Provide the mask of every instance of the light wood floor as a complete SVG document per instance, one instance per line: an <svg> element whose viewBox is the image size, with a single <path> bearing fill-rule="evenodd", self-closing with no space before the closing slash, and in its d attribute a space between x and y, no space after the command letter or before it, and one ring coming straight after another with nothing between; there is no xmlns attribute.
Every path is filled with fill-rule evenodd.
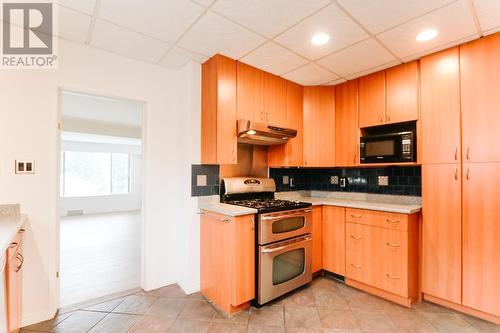
<svg viewBox="0 0 500 333"><path fill-rule="evenodd" d="M60 307L64 307L107 295L140 287L141 229L141 214L138 210L132 212L126 212L65 217L61 217L60 236L61 251L60 264Z"/></svg>

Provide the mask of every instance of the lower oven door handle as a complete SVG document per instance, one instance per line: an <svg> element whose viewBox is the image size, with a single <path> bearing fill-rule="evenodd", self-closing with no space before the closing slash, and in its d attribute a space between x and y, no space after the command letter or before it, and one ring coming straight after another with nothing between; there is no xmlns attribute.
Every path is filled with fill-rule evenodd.
<svg viewBox="0 0 500 333"><path fill-rule="evenodd" d="M310 236L304 236L292 241L286 241L286 244L277 246L270 246L265 248L260 251L263 253L271 253L279 251L293 245L299 245L310 241L313 238Z"/></svg>

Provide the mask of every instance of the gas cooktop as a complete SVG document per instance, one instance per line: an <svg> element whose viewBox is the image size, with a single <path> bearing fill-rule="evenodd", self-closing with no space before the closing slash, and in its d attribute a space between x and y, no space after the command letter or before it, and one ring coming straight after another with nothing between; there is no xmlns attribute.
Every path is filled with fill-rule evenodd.
<svg viewBox="0 0 500 333"><path fill-rule="evenodd" d="M295 201L283 200L271 198L259 198L261 199L232 200L225 203L257 209L259 213L268 212L297 209L310 207L312 205L309 203Z"/></svg>

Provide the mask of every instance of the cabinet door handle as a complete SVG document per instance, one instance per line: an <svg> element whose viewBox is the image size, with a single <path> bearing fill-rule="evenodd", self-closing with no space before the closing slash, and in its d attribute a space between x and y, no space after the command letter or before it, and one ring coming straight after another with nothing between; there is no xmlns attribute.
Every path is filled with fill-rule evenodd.
<svg viewBox="0 0 500 333"><path fill-rule="evenodd" d="M467 168L466 177L467 180L471 179L470 178L470 168Z"/></svg>
<svg viewBox="0 0 500 333"><path fill-rule="evenodd" d="M387 245L393 247L398 247L401 245L398 243L394 243L386 242Z"/></svg>
<svg viewBox="0 0 500 333"><path fill-rule="evenodd" d="M23 265L24 261L24 256L23 258L22 254L18 253L16 256L16 260L17 258L20 262L19 266L15 269L15 271L16 273L20 271Z"/></svg>
<svg viewBox="0 0 500 333"><path fill-rule="evenodd" d="M353 163L356 164L356 159L357 155L355 152L354 156Z"/></svg>
<svg viewBox="0 0 500 333"><path fill-rule="evenodd" d="M386 274L387 277L391 279L400 279L400 277L389 275L391 274Z"/></svg>
<svg viewBox="0 0 500 333"><path fill-rule="evenodd" d="M364 217L361 215L357 215L351 214L351 217L354 218L359 218L357 219Z"/></svg>
<svg viewBox="0 0 500 333"><path fill-rule="evenodd" d="M351 266L358 269L362 268L362 266L361 265L351 264Z"/></svg>
<svg viewBox="0 0 500 333"><path fill-rule="evenodd" d="M9 247L9 248L13 248L17 246L19 243L17 242L12 242Z"/></svg>
<svg viewBox="0 0 500 333"><path fill-rule="evenodd" d="M350 235L350 237L356 240L359 240L363 238L364 237L358 236Z"/></svg>
<svg viewBox="0 0 500 333"><path fill-rule="evenodd" d="M455 180L458 180L458 168L456 168L455 171L455 177L454 175Z"/></svg>
<svg viewBox="0 0 500 333"><path fill-rule="evenodd" d="M469 160L470 154L470 149L471 148L467 147L466 154L466 159Z"/></svg>
<svg viewBox="0 0 500 333"><path fill-rule="evenodd" d="M389 123L390 119L390 112L388 112L387 115L387 120Z"/></svg>
<svg viewBox="0 0 500 333"><path fill-rule="evenodd" d="M455 149L454 159L457 160L458 160L458 148Z"/></svg>
<svg viewBox="0 0 500 333"><path fill-rule="evenodd" d="M386 219L386 222L394 224L396 224L400 222L401 221L397 220Z"/></svg>

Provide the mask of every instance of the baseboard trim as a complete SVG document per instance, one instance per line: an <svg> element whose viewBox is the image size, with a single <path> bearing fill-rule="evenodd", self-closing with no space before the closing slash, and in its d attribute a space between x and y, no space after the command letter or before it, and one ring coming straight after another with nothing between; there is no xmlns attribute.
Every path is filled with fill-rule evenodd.
<svg viewBox="0 0 500 333"><path fill-rule="evenodd" d="M487 313L467 307L463 305L454 303L446 300L441 299L437 297L423 293L423 299L426 301L450 308L456 311L460 312L492 322L500 326L500 317Z"/></svg>

